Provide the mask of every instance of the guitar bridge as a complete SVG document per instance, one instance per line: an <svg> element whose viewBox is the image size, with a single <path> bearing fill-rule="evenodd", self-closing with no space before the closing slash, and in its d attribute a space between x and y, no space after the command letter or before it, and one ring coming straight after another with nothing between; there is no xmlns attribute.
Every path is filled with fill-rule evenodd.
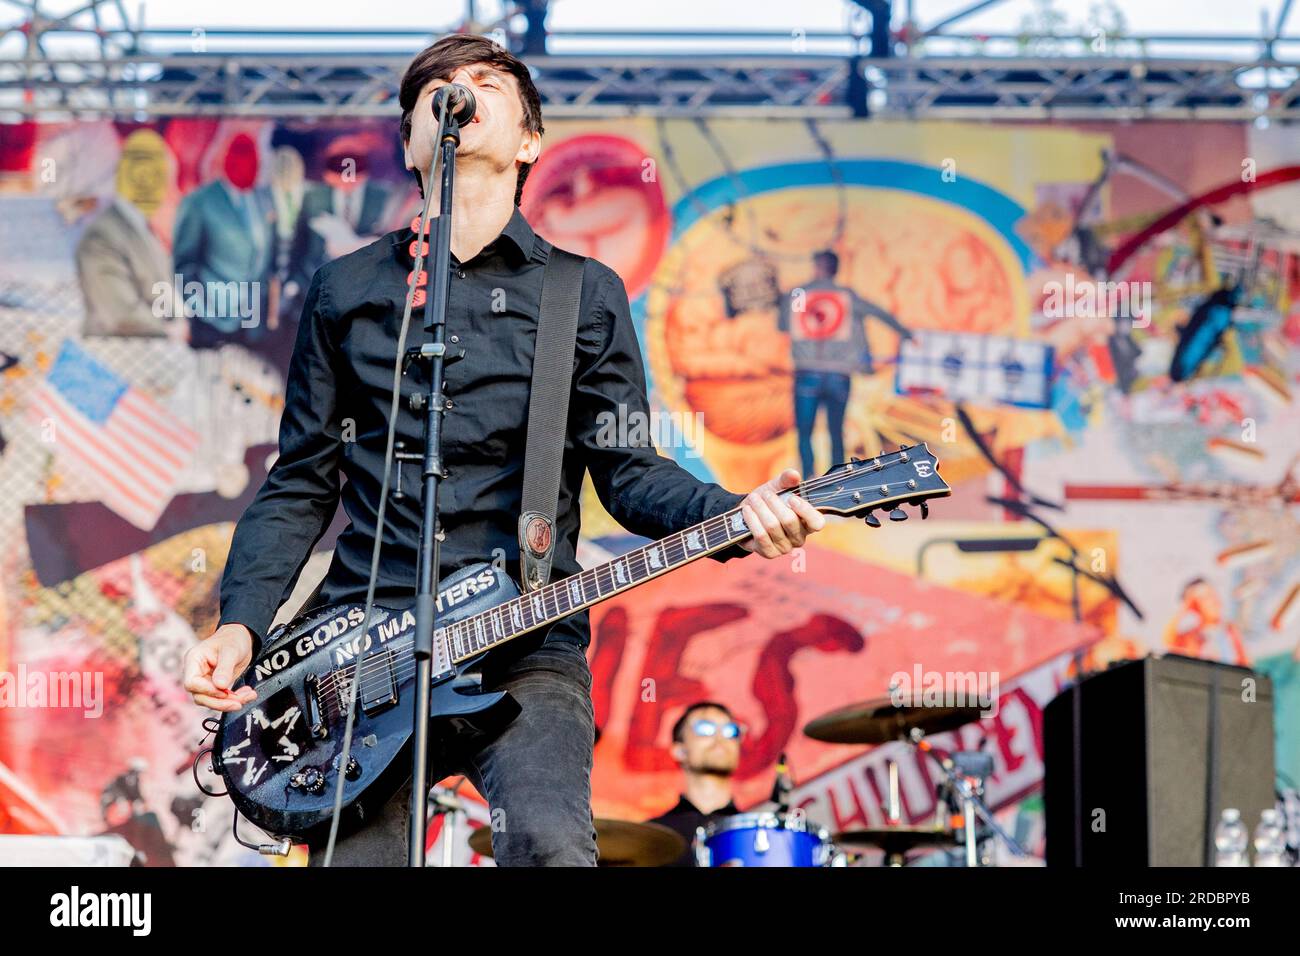
<svg viewBox="0 0 1300 956"><path fill-rule="evenodd" d="M323 717L323 710L320 699L320 683L318 674L309 674L304 681L304 692L307 708L309 728L312 737L322 740L328 738L328 726Z"/></svg>

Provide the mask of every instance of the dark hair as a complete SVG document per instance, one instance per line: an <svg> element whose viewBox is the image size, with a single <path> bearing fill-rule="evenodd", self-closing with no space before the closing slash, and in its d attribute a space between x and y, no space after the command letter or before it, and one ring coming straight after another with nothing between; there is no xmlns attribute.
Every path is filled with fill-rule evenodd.
<svg viewBox="0 0 1300 956"><path fill-rule="evenodd" d="M471 34L451 34L440 39L415 56L403 74L399 89L399 101L402 111L399 129L402 141L409 142L413 125L412 117L416 102L425 86L434 79L449 80L457 69L474 63L486 63L513 76L517 82L523 113L522 129L540 134L544 133L540 96L525 64L490 38ZM524 164L519 167L515 198L516 206L532 164ZM414 173L423 195L423 186L420 171L415 169Z"/></svg>
<svg viewBox="0 0 1300 956"><path fill-rule="evenodd" d="M814 253L813 258L815 264L821 266L823 265L833 276L838 273L839 267L839 257L835 252L829 249L825 249Z"/></svg>
<svg viewBox="0 0 1300 956"><path fill-rule="evenodd" d="M690 704L672 727L672 741L677 742L684 742L684 731L692 714L702 709L717 709L725 712L729 720L735 720L727 706L717 702L704 700Z"/></svg>

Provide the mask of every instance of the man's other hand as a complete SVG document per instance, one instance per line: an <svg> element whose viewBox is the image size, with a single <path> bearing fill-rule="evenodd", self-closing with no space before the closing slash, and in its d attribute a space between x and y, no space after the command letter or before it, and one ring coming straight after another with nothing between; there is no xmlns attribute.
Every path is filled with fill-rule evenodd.
<svg viewBox="0 0 1300 956"><path fill-rule="evenodd" d="M198 705L225 712L236 712L257 698L256 692L247 686L232 691L231 686L250 664L252 655L252 633L242 624L230 623L220 627L209 637L187 651L183 666L183 685Z"/></svg>

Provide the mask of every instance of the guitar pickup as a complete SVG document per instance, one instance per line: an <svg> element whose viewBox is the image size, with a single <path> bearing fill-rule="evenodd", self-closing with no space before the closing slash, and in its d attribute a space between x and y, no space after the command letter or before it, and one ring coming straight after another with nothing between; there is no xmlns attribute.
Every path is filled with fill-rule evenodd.
<svg viewBox="0 0 1300 956"><path fill-rule="evenodd" d="M361 665L362 673L358 696L362 711L366 715L373 715L396 705L399 699L392 655L385 653L364 659Z"/></svg>

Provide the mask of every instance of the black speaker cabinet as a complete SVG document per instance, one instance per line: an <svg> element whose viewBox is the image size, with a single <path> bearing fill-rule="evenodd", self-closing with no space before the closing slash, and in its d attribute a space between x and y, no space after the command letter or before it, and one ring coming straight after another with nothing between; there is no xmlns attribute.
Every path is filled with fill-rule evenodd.
<svg viewBox="0 0 1300 956"><path fill-rule="evenodd" d="M1274 712L1271 680L1247 669L1177 655L1125 662L1088 677L1051 701L1043 713L1045 760L1044 790L1047 862L1049 866L1212 866L1212 832L1222 808L1237 807L1251 835L1263 809L1274 805Z"/></svg>

